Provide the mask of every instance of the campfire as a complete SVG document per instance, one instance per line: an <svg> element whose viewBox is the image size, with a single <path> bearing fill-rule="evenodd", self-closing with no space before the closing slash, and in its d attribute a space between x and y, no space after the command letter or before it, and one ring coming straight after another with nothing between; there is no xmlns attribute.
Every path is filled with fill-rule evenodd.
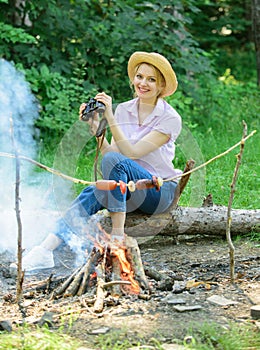
<svg viewBox="0 0 260 350"><path fill-rule="evenodd" d="M119 242L111 242L111 237L102 227L100 223L98 225L98 232L95 237L88 235L88 239L92 242L92 249L90 253L86 254L88 257L85 263L68 276L56 279L52 275L46 280L39 283L28 285L29 289L22 296L31 298L35 290L42 291L46 294L51 294L51 300L75 296L79 297L83 296L84 305L93 305L93 311L99 313L103 311L104 305L108 305L112 299L114 303L121 295L133 295L145 300L150 299L153 285L148 282L146 275L156 282L160 290L171 290L174 283L174 279L152 269L148 268L144 269L138 244L135 238L125 235L123 244ZM181 194L188 181L190 175L189 170L194 166L194 160L188 161L184 170L187 174L181 178L176 189L173 202L165 216L168 216L171 209L176 208ZM162 184L159 178L154 178L150 180L145 179L137 181L134 187L131 182L127 185L131 190L155 187L158 191ZM101 186L108 190L112 190L118 184L110 180L103 180L97 183L97 186ZM120 189L122 193L126 191L126 185L121 180L120 185ZM19 284L22 286L23 274Z"/></svg>
<svg viewBox="0 0 260 350"><path fill-rule="evenodd" d="M110 235L99 225L99 232L95 238L89 237L93 243L93 247L91 252L88 257L87 261L77 269L57 288L52 292L52 299L64 297L81 296L86 293L94 290L96 295L94 306L94 312L102 312L104 301L107 295L110 295L118 297L122 295L139 295L145 293L149 293L150 289L144 270L137 241L132 237L125 236L123 245L116 242L111 243Z"/></svg>

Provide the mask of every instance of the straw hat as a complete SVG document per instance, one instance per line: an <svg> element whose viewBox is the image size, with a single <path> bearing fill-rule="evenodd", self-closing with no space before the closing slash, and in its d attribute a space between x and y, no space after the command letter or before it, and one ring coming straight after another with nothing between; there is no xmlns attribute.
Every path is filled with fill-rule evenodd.
<svg viewBox="0 0 260 350"><path fill-rule="evenodd" d="M152 52L153 53L143 52L134 52L131 56L128 62L128 75L131 81L133 81L135 74L135 67L142 63L147 63L152 65L156 67L162 74L165 80L166 85L161 94L162 98L168 96L172 94L176 91L178 83L175 73L172 68L168 60L163 56L158 53Z"/></svg>

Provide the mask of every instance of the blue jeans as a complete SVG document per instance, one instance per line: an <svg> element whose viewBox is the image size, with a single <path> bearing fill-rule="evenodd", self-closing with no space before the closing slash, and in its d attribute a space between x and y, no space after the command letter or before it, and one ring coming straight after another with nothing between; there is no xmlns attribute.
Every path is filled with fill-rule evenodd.
<svg viewBox="0 0 260 350"><path fill-rule="evenodd" d="M75 248L71 241L72 237L76 236L81 237L86 237L86 225L92 215L105 208L112 212L131 212L138 209L147 214L160 213L166 211L173 201L175 190L178 183L171 181L164 183L159 192L155 188L142 190L137 190L131 193L128 189L125 194L121 193L119 186L113 191L98 190L95 186L89 186L84 189L74 201L62 219L58 221L55 234L66 243ZM104 179L114 180L118 183L120 179L127 184L131 180L135 182L140 179L152 179L152 175L146 170L133 160L130 159L117 152L109 152L104 155L101 164L101 170ZM82 243L75 243L77 245Z"/></svg>

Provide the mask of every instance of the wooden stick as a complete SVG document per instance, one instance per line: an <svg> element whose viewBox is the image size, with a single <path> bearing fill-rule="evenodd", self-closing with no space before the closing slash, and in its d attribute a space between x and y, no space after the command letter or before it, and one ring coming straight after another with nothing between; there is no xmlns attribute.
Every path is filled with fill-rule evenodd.
<svg viewBox="0 0 260 350"><path fill-rule="evenodd" d="M18 305L20 306L23 296L23 289L24 273L22 270L22 223L20 213L20 203L21 199L20 196L20 162L16 144L14 137L13 122L12 117L10 117L10 123L11 137L14 151L15 163L16 174L15 191L15 208L17 224L18 228L17 243L17 276L16 293L16 297Z"/></svg>
<svg viewBox="0 0 260 350"><path fill-rule="evenodd" d="M234 283L235 268L234 255L235 248L232 242L231 233L230 234L232 221L231 212L232 204L234 196L236 183L238 175L238 171L241 164L242 156L244 148L246 136L247 134L247 125L243 120L243 127L244 125L242 138L240 144L240 151L238 155L237 156L237 162L235 168L231 185L231 188L229 200L227 212L226 236L226 237L229 248L230 264L230 279L231 283Z"/></svg>
<svg viewBox="0 0 260 350"><path fill-rule="evenodd" d="M119 261L117 257L113 255L111 256L112 266L112 280L120 280L121 278L121 270ZM113 296L120 296L122 295L121 286L118 284L114 284L112 288L112 292Z"/></svg>
<svg viewBox="0 0 260 350"><path fill-rule="evenodd" d="M91 266L93 269L93 266L96 254L95 250L92 250L91 254L88 260L85 265L85 268L84 268L82 281L79 289L77 293L78 297L79 296L83 295L86 291L87 289L87 285L91 271L90 272Z"/></svg>
<svg viewBox="0 0 260 350"><path fill-rule="evenodd" d="M104 305L104 301L106 293L105 294L104 287L104 283L105 285L104 278L104 265L105 264L101 263L96 267L97 277L97 284L96 299L93 308L94 312L99 313L103 311Z"/></svg>
<svg viewBox="0 0 260 350"><path fill-rule="evenodd" d="M56 297L61 296L70 284L74 278L76 274L80 271L81 267L80 267L74 271L63 283L60 287L55 290L54 291L52 294L51 299L55 299Z"/></svg>
<svg viewBox="0 0 260 350"><path fill-rule="evenodd" d="M103 288L108 288L115 285L131 285L131 282L129 281L117 280L113 280L115 281L106 282L103 284Z"/></svg>
<svg viewBox="0 0 260 350"><path fill-rule="evenodd" d="M95 184L95 182L87 181L71 177L55 169L49 167L32 159L25 156L19 155L19 159L22 160L29 162L53 174L61 177L65 179L73 182L77 184L81 184L86 185ZM2 152L0 152L0 156L5 157L11 158L15 158L15 155L13 154Z"/></svg>
<svg viewBox="0 0 260 350"><path fill-rule="evenodd" d="M145 289L146 290L150 290L149 284L144 271L143 265L139 248L137 241L134 237L126 236L126 242L127 254L132 261L131 262L132 267L134 270L134 276L137 281L138 281L139 285Z"/></svg>
<svg viewBox="0 0 260 350"><path fill-rule="evenodd" d="M95 182L82 180L80 179L74 178L65 174L64 174L59 171L52 168L46 166L36 161L25 156L19 155L19 159L22 160L27 161L49 172L68 180L78 184L91 185L95 185ZM175 180L192 173L206 166L217 159L222 158L220 157L224 156L240 145L241 141L240 141L222 153L212 158L206 162L191 170L185 174L183 174L164 180L164 182L171 181ZM11 158L15 158L15 155L9 153L1 152L0 151L0 156L5 157ZM244 138L243 142L244 142L249 138L253 136L256 132L256 130L253 130L248 136Z"/></svg>
<svg viewBox="0 0 260 350"><path fill-rule="evenodd" d="M30 283L28 283L24 284L24 291L28 293L28 292L35 291L45 291L48 293L49 290L54 288L54 287L59 285L64 282L67 278L68 277L59 277L53 278L53 274L52 274L46 279Z"/></svg>
<svg viewBox="0 0 260 350"><path fill-rule="evenodd" d="M194 168L195 162L195 161L191 159L189 160L188 160L185 167L181 178L176 188L174 196L174 199L168 211L175 209L176 209L181 195L189 180L191 174L190 171Z"/></svg>
<svg viewBox="0 0 260 350"><path fill-rule="evenodd" d="M74 278L68 286L65 291L64 295L62 296L67 297L75 296L77 293L79 288L84 274L85 264L78 270L78 271Z"/></svg>
<svg viewBox="0 0 260 350"><path fill-rule="evenodd" d="M163 181L171 181L182 177L192 173L206 166L212 162L231 152L234 149L240 145L242 141L244 142L251 137L256 133L256 130L253 130L249 135L242 140L231 147L222 153L212 158L204 163L193 169L189 171L184 174L179 175L166 180Z"/></svg>
<svg viewBox="0 0 260 350"><path fill-rule="evenodd" d="M145 270L145 274L149 277L155 280L156 281L160 281L166 278L167 277L163 274L152 268L146 267Z"/></svg>

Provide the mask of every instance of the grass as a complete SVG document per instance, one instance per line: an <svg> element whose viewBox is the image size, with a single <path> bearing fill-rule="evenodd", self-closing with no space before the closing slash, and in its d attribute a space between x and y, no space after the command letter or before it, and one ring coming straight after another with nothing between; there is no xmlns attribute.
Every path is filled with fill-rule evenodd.
<svg viewBox="0 0 260 350"><path fill-rule="evenodd" d="M256 328L252 328L252 325L248 324L240 325L234 323L224 327L219 325L213 324L207 324L205 323L195 330L190 331L192 335L191 339L190 344L187 344L188 348L196 350L209 350L213 349L230 350L244 350L249 349L253 350L259 349L260 345L260 333Z"/></svg>
<svg viewBox="0 0 260 350"><path fill-rule="evenodd" d="M177 166L191 155L199 158L197 164L202 163L225 151L241 140L243 129L243 119L247 124L248 134L255 130L257 131L251 138L246 141L242 158L242 163L239 169L237 184L233 204L233 208L256 209L260 207L259 195L260 179L259 181L260 167L259 163L260 155L260 139L259 134L260 128L259 117L260 111L259 104L260 92L253 86L249 84L245 86L237 85L227 85L215 82L211 83L210 87L204 89L198 97L198 102L194 98L193 102L185 106L182 112L184 121L190 130L195 141L191 145L197 143L197 155L191 150L187 151L184 157L179 155L177 146ZM236 156L240 150L238 146L236 149L224 156L214 161L206 167L204 176L205 184L205 189L201 190L201 195L205 196L209 193L212 193L215 204L222 205L227 205L230 193L230 188L237 159ZM185 193L182 199L183 205L189 205L188 199L189 191L185 197ZM188 139L183 137L179 141L181 145ZM191 186L192 180L196 173L191 178ZM200 157L197 156L199 151Z"/></svg>
<svg viewBox="0 0 260 350"><path fill-rule="evenodd" d="M71 337L58 331L49 330L48 328L36 329L31 329L27 326L21 327L15 332L9 333L2 333L1 335L0 350L7 350L11 349L22 350L71 350L79 348L81 343L78 340Z"/></svg>
<svg viewBox="0 0 260 350"><path fill-rule="evenodd" d="M46 328L31 329L25 326L12 333L1 333L0 350L18 349L25 350L75 350L80 349L117 350L125 350L134 347L142 346L142 349L154 349L163 350L162 341L154 337L147 339L135 337L133 339L128 337L127 330L121 331L111 331L105 335L91 336L91 345L88 341L79 340L64 333L63 327L61 330L53 330ZM223 326L216 324L197 324L192 327L182 339L174 339L167 342L184 345L187 349L200 350L209 350L213 349L230 350L254 350L259 349L260 343L260 333L254 325L250 324L231 324L227 326Z"/></svg>

